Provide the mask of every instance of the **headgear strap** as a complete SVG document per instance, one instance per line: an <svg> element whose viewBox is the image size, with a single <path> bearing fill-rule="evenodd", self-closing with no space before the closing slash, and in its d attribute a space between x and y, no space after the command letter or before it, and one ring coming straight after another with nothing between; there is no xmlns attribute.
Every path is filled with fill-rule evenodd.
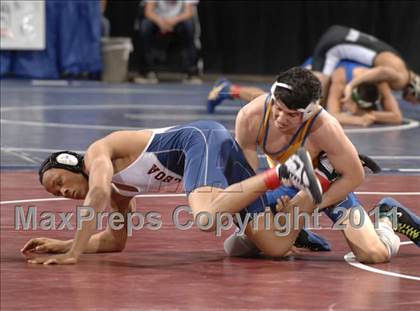
<svg viewBox="0 0 420 311"><path fill-rule="evenodd" d="M298 108L298 109L291 107L286 103L284 102L287 108L298 111L303 113L302 119L305 121L315 112L317 106L319 101L315 102L311 102L304 108ZM293 91L293 87L287 84L275 81L272 85L270 91L271 99L276 100L274 93L275 93L276 87L280 87Z"/></svg>

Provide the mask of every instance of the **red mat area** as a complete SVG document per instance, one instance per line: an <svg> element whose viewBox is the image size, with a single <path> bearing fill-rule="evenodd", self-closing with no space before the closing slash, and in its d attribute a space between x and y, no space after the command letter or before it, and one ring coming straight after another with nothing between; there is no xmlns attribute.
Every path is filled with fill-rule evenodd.
<svg viewBox="0 0 420 311"><path fill-rule="evenodd" d="M134 233L127 243L127 247L122 253L83 255L76 266L47 266L27 264L18 252L29 238L43 236L63 239L72 238L73 231L18 231L14 229L14 210L16 205L38 207L38 211L67 211L75 208L75 202L63 201L1 204L1 309L42 310L48 309L69 310L146 310L204 310L225 309L248 310L272 309L325 310L361 309L366 310L420 310L420 281L388 276L359 269L351 266L342 259L349 250L340 232L325 229L316 232L326 237L333 247L333 252L323 253L303 252L283 260L226 258L223 251L223 239L212 234L193 229L182 231L175 228L171 219L173 208L186 202L185 198L137 198L138 210L144 212L152 210L161 213L164 225L157 231L143 229ZM30 172L1 172L1 201L46 198L52 197L38 185L36 173ZM420 176L369 176L364 184L358 191L405 192L420 191ZM377 265L373 267L386 271L420 277L420 249L411 244L401 246L400 253L391 263ZM420 214L419 195L398 195L394 197ZM368 207L377 202L383 195L361 194L360 199ZM330 222L323 215L321 223L324 227L330 227Z"/></svg>

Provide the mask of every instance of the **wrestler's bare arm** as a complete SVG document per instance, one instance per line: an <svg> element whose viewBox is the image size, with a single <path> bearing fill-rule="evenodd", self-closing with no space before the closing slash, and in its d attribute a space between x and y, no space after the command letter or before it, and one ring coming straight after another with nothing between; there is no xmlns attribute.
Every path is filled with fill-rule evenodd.
<svg viewBox="0 0 420 311"><path fill-rule="evenodd" d="M259 122L255 119L258 119L259 115L255 113L255 110L261 110L261 108L264 103L265 96L260 96L252 101L247 105L242 108L239 112L236 119L235 128L235 138L242 150L248 162L255 171L258 169L259 165L257 150L257 139Z"/></svg>
<svg viewBox="0 0 420 311"><path fill-rule="evenodd" d="M315 145L321 150L325 151L332 165L341 176L338 180L331 184L329 190L324 193L322 202L319 206L321 209L332 205L344 199L348 194L350 192L354 191L362 182L364 178L364 171L358 156L357 150L345 134L341 126L336 122L325 122L320 129L311 135L311 144Z"/></svg>
<svg viewBox="0 0 420 311"><path fill-rule="evenodd" d="M402 123L402 114L399 105L388 84L384 82L378 85L378 89L381 96L381 100L383 107L383 111L372 111L372 113L375 117L375 121L379 123L398 124Z"/></svg>
<svg viewBox="0 0 420 311"><path fill-rule="evenodd" d="M346 87L346 80L345 80L343 68L338 68L332 73L331 78L331 84L328 93L327 109L329 113L330 113L339 121L340 121L339 117L343 104L341 100L344 90L345 85Z"/></svg>
<svg viewBox="0 0 420 311"><path fill-rule="evenodd" d="M375 83L386 82L392 86L396 84L400 84L400 80L404 80L404 73L397 72L395 69L388 67L382 66L378 66L367 70L361 75L354 79L349 83L347 88L346 95L351 95L347 94L351 89L363 83Z"/></svg>
<svg viewBox="0 0 420 311"><path fill-rule="evenodd" d="M338 116L342 110L342 104L341 100L346 83L344 69L342 68L338 68L332 73L331 78L331 84L329 90L327 105L327 111L339 120Z"/></svg>
<svg viewBox="0 0 420 311"><path fill-rule="evenodd" d="M135 209L135 198L124 198L119 200L111 199L111 207L113 211L118 212L122 214L124 218L124 225L118 229L114 226L114 228L108 224L107 229L103 231L93 235L90 239L84 253L92 253L113 252L117 252L122 251L125 247L127 239L127 230L126 226L127 222L127 214Z"/></svg>
<svg viewBox="0 0 420 311"><path fill-rule="evenodd" d="M344 93L344 89L346 86L346 80L345 73L343 68L337 68L331 76L331 83L328 94L327 108L328 112L334 116L341 124L346 124L361 125L360 117L348 114L343 112L343 102L341 101Z"/></svg>
<svg viewBox="0 0 420 311"><path fill-rule="evenodd" d="M111 159L112 157L112 150L110 145L106 143L106 138L98 141L91 145L88 149L85 156L85 165L89 172L89 190L84 201L83 205L91 208L95 214L95 217L90 221L83 222L80 229L76 233L72 246L69 252L74 256L78 258L85 249L91 236L95 230L96 226L97 213L105 210L105 208L111 204L111 182L114 171Z"/></svg>
<svg viewBox="0 0 420 311"><path fill-rule="evenodd" d="M127 213L133 210L135 205L135 200L130 198L124 198L123 200L119 199L118 200L112 199L111 202L111 206L112 210L121 213L124 217L124 226L119 229L114 228L108 225L107 230L92 235L84 252L85 253L119 252L123 250L125 246L127 238L126 222L127 218ZM74 239L66 240L61 240L42 237L30 239L21 250L24 256L30 258L34 252L39 253L46 253L55 254L68 252L71 248Z"/></svg>

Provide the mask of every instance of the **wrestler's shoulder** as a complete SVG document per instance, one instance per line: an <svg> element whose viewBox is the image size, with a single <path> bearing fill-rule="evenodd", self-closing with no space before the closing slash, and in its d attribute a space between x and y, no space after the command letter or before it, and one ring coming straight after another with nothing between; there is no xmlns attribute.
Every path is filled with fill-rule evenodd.
<svg viewBox="0 0 420 311"><path fill-rule="evenodd" d="M244 106L240 109L240 113L243 115L241 117L251 118L258 117L262 115L264 111L264 107L267 94L265 94L256 98Z"/></svg>
<svg viewBox="0 0 420 311"><path fill-rule="evenodd" d="M317 134L322 135L329 132L337 133L341 133L340 134L344 132L342 127L338 121L338 120L325 110L319 115L319 116L313 126L313 134Z"/></svg>

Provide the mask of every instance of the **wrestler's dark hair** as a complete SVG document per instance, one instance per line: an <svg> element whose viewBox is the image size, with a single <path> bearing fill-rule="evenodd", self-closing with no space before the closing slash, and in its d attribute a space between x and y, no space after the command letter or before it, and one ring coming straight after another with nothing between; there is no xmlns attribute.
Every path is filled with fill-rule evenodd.
<svg viewBox="0 0 420 311"><path fill-rule="evenodd" d="M322 91L321 83L319 80L310 70L298 67L294 67L279 74L275 81L289 85L293 89L278 87L275 89L274 96L278 99L285 103L288 108L295 109L306 108L309 103L318 101L320 99Z"/></svg>
<svg viewBox="0 0 420 311"><path fill-rule="evenodd" d="M359 85L358 84L357 89L358 95L360 99L365 101L374 103L379 100L379 92L376 84L367 83L363 83Z"/></svg>

